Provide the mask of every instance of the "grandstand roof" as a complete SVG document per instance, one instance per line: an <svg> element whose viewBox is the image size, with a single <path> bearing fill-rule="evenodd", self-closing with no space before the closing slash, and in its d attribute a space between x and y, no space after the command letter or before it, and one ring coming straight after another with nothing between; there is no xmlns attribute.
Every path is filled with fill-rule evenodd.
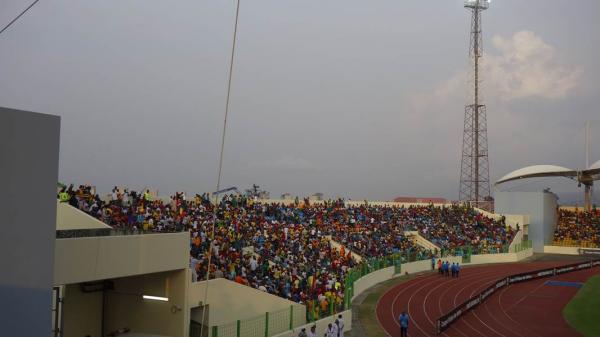
<svg viewBox="0 0 600 337"><path fill-rule="evenodd" d="M495 183L498 184L518 179L526 178L541 177L557 176L572 177L577 176L577 171L567 168L561 166L551 165L533 165L516 170L511 172L504 176Z"/></svg>
<svg viewBox="0 0 600 337"><path fill-rule="evenodd" d="M595 180L600 179L600 160L598 160L589 167L585 172L589 175Z"/></svg>

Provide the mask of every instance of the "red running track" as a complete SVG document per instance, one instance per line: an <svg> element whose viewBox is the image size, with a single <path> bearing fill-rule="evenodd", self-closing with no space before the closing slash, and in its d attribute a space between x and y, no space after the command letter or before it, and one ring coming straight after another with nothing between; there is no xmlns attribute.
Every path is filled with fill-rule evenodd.
<svg viewBox="0 0 600 337"><path fill-rule="evenodd" d="M522 337L537 336L580 336L577 332L569 327L562 317L562 309L577 291L577 287L567 286L546 285L546 281L558 281L585 282L590 276L600 273L600 267L510 285L495 293L475 309L462 316L440 336L457 336L467 337L484 336L518 336ZM459 279L440 276L436 273L431 273L415 278L391 288L380 298L376 308L376 315L380 324L389 336L400 336L397 318L404 309L410 315L409 337L434 336L436 319L468 299L472 295L479 293L498 279L514 274L557 266L566 263L550 262L537 262L526 264L505 264L463 268Z"/></svg>

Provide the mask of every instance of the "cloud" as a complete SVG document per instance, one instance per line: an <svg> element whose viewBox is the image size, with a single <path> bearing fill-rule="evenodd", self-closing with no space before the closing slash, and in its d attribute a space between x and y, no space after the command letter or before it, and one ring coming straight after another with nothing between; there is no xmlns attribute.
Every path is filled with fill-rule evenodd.
<svg viewBox="0 0 600 337"><path fill-rule="evenodd" d="M559 102L573 95L582 81L582 67L566 63L561 58L556 48L531 31L520 31L508 37L494 36L483 58L481 78L483 103L488 105L490 128L489 136L492 178L500 173L508 172L527 163L531 160L542 161L549 157L556 157L556 147L548 148L548 135L565 134L567 130L561 120L571 117L564 114ZM407 127L403 132L410 133L414 140L432 136L443 141L430 143L418 150L428 152L429 157L419 158L420 166L429 160L433 166L439 163L450 163L446 166L434 166L445 172L440 174L450 180L459 165L461 140L463 125L461 109L472 100L472 71L465 68L427 88L420 88L408 94L407 107L411 118L406 120ZM563 148L568 147L567 136L561 139ZM422 130L434 130L430 135Z"/></svg>
<svg viewBox="0 0 600 337"><path fill-rule="evenodd" d="M285 155L278 158L270 159L258 162L251 162L249 165L250 167L257 168L274 170L278 170L308 171L312 171L317 170L317 166L308 160L304 158L297 157L290 155Z"/></svg>
<svg viewBox="0 0 600 337"><path fill-rule="evenodd" d="M555 48L544 41L532 31L520 31L509 37L493 36L492 41L492 52L484 54L481 64L482 91L485 100L491 99L505 102L528 98L540 98L554 100L563 99L573 92L581 81L582 67L561 64ZM430 107L437 102L463 98L470 93L466 91L472 76L472 70L465 69L435 86L433 90L411 94L412 107Z"/></svg>
<svg viewBox="0 0 600 337"><path fill-rule="evenodd" d="M548 99L561 99L567 97L579 84L582 72L581 67L561 65L554 47L545 42L532 31L519 31L509 38L498 36L492 37L492 47L500 53L485 54L482 63L484 79L489 82L488 89L495 95L504 100L509 100L532 97L536 97Z"/></svg>

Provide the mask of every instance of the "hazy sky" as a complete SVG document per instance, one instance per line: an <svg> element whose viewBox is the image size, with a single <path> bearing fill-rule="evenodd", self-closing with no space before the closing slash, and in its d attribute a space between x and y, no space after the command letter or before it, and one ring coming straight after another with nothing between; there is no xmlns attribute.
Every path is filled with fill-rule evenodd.
<svg viewBox="0 0 600 337"><path fill-rule="evenodd" d="M304 195L316 192L354 198L389 199L399 195L457 197L464 108L467 102L469 14L458 0L421 1L291 0L241 0L238 40L222 186L245 188L255 182L276 196L283 192ZM95 184L104 192L116 184L139 188L150 186L164 193L180 190L195 192L214 190L225 99L227 75L235 9L235 0L158 1L152 0L43 0L0 37L0 102L1 106L62 115L60 181ZM533 164L557 164L573 168L584 167L583 128L586 120L600 120L598 101L600 86L600 0L494 0L483 16L484 45L483 96L487 105L491 179L495 180L514 169ZM2 27L29 4L30 0L1 0L0 23ZM592 161L600 159L600 122L593 127ZM577 191L574 184L551 180L552 189Z"/></svg>

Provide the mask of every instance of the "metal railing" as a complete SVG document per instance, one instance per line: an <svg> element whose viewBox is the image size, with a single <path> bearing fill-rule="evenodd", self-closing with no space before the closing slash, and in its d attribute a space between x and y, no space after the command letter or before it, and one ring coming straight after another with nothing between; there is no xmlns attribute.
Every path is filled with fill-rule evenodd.
<svg viewBox="0 0 600 337"><path fill-rule="evenodd" d="M267 312L264 314L243 320L239 320L217 326L212 326L210 336L213 337L268 337L290 330L301 325L305 324L304 315L304 310L299 309L303 307L299 305L291 305L291 307L271 312ZM195 332L190 330L190 337L199 337L192 334Z"/></svg>
<svg viewBox="0 0 600 337"><path fill-rule="evenodd" d="M554 240L551 244L555 246L570 247L595 248L600 248L600 245L596 244L593 242L589 240L566 239L565 239L561 240Z"/></svg>
<svg viewBox="0 0 600 337"><path fill-rule="evenodd" d="M512 253L516 253L532 248L532 241L530 240L526 240L514 245L510 252Z"/></svg>

